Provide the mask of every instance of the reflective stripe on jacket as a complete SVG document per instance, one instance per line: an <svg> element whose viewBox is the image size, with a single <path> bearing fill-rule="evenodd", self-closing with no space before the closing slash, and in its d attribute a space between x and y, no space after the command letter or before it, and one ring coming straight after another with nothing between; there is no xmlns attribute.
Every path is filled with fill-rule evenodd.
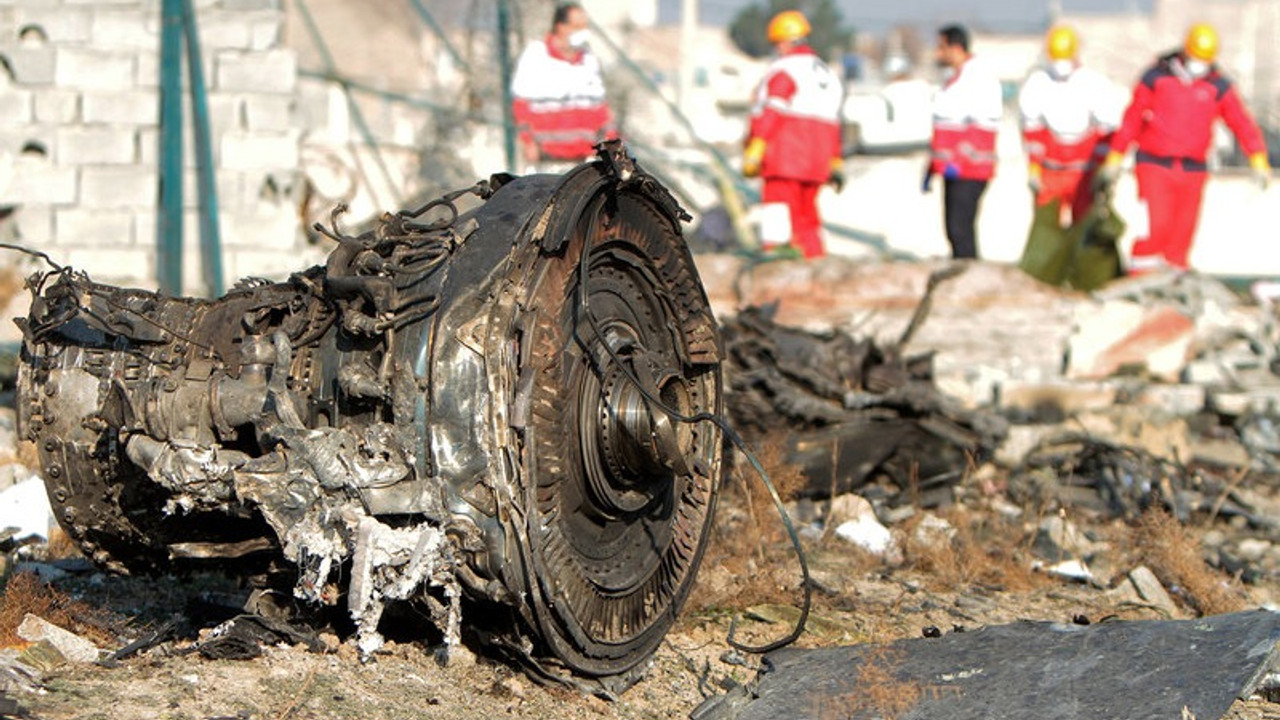
<svg viewBox="0 0 1280 720"><path fill-rule="evenodd" d="M996 160L996 135L1003 109L1001 85L996 77L974 58L970 58L938 92L934 101L934 125L931 146L933 171L950 178L987 180L994 176Z"/></svg>
<svg viewBox="0 0 1280 720"><path fill-rule="evenodd" d="M1038 69L1029 76L1019 93L1019 106L1024 144L1029 160L1050 169L1083 170L1096 163L1100 155L1105 155L1110 135L1119 125L1124 107L1124 99L1119 89L1101 74L1089 68L1077 67L1068 77L1056 78L1044 69Z"/></svg>
<svg viewBox="0 0 1280 720"><path fill-rule="evenodd" d="M512 82L513 110L522 141L536 143L543 158L576 160L591 156L594 143L617 136L612 114L607 102L599 61L593 53L585 49L572 56L564 56L554 50L548 37L529 43L519 58Z"/></svg>

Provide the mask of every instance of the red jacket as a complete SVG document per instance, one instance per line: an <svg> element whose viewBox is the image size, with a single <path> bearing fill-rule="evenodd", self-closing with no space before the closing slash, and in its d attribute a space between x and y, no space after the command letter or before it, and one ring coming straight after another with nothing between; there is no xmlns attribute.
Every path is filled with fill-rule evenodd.
<svg viewBox="0 0 1280 720"><path fill-rule="evenodd" d="M765 141L765 153L760 166L763 178L781 178L820 183L830 178L833 160L842 158L840 116L843 93L840 81L824 62L808 46L801 46L774 60L758 87L752 110L748 140L758 138Z"/></svg>
<svg viewBox="0 0 1280 720"><path fill-rule="evenodd" d="M1003 109L1003 97L1000 81L975 58L969 58L935 96L931 170L950 179L990 180L994 175L996 162L996 136Z"/></svg>
<svg viewBox="0 0 1280 720"><path fill-rule="evenodd" d="M1187 74L1177 53L1162 58L1146 72L1134 90L1131 102L1111 143L1112 151L1123 152L1136 140L1139 152L1159 159L1174 158L1203 163L1211 143L1213 122L1220 116L1235 135L1246 155L1266 151L1263 136L1231 83L1214 68L1204 78L1192 79Z"/></svg>

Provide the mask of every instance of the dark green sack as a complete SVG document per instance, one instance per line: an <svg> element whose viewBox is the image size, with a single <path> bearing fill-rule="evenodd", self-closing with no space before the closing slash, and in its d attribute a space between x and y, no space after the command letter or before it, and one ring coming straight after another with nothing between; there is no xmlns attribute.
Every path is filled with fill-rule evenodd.
<svg viewBox="0 0 1280 720"><path fill-rule="evenodd" d="M1098 194L1089 212L1071 227L1067 234L1071 239L1074 251L1065 280L1074 288L1083 291L1092 291L1125 274L1118 246L1118 242L1125 230L1125 224L1115 211L1109 193Z"/></svg>
<svg viewBox="0 0 1280 720"><path fill-rule="evenodd" d="M1064 282L1073 253L1075 243L1059 225L1060 209L1060 202L1055 200L1045 205L1036 207L1032 224L1022 256L1018 264L1019 268L1040 280L1053 285L1059 285Z"/></svg>

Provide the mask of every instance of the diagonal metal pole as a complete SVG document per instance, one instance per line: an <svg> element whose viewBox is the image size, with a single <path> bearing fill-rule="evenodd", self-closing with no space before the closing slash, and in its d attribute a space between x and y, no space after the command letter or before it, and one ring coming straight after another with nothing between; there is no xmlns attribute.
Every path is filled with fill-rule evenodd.
<svg viewBox="0 0 1280 720"><path fill-rule="evenodd" d="M207 95L193 0L183 0L183 28L186 45L189 80L192 102L193 125L197 172L199 235L203 277L206 293L215 298L222 295L224 286L222 253L219 225L219 207L211 142L211 134Z"/></svg>
<svg viewBox="0 0 1280 720"><path fill-rule="evenodd" d="M321 33L304 0L294 0L299 11L310 39L320 55L327 77L341 86L350 113L364 141L369 147L397 206L402 204L403 199L399 189L387 165L374 135L347 84L337 75L335 62ZM377 190L371 185L369 190L377 203Z"/></svg>

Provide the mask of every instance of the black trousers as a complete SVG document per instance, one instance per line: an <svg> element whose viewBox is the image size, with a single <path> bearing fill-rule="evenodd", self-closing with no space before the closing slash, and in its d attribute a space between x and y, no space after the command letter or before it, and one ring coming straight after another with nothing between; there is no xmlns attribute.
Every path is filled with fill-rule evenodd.
<svg viewBox="0 0 1280 720"><path fill-rule="evenodd" d="M952 249L952 258L977 258L976 220L980 199L988 184L987 180L957 179L946 179L944 186L944 217L946 234Z"/></svg>

